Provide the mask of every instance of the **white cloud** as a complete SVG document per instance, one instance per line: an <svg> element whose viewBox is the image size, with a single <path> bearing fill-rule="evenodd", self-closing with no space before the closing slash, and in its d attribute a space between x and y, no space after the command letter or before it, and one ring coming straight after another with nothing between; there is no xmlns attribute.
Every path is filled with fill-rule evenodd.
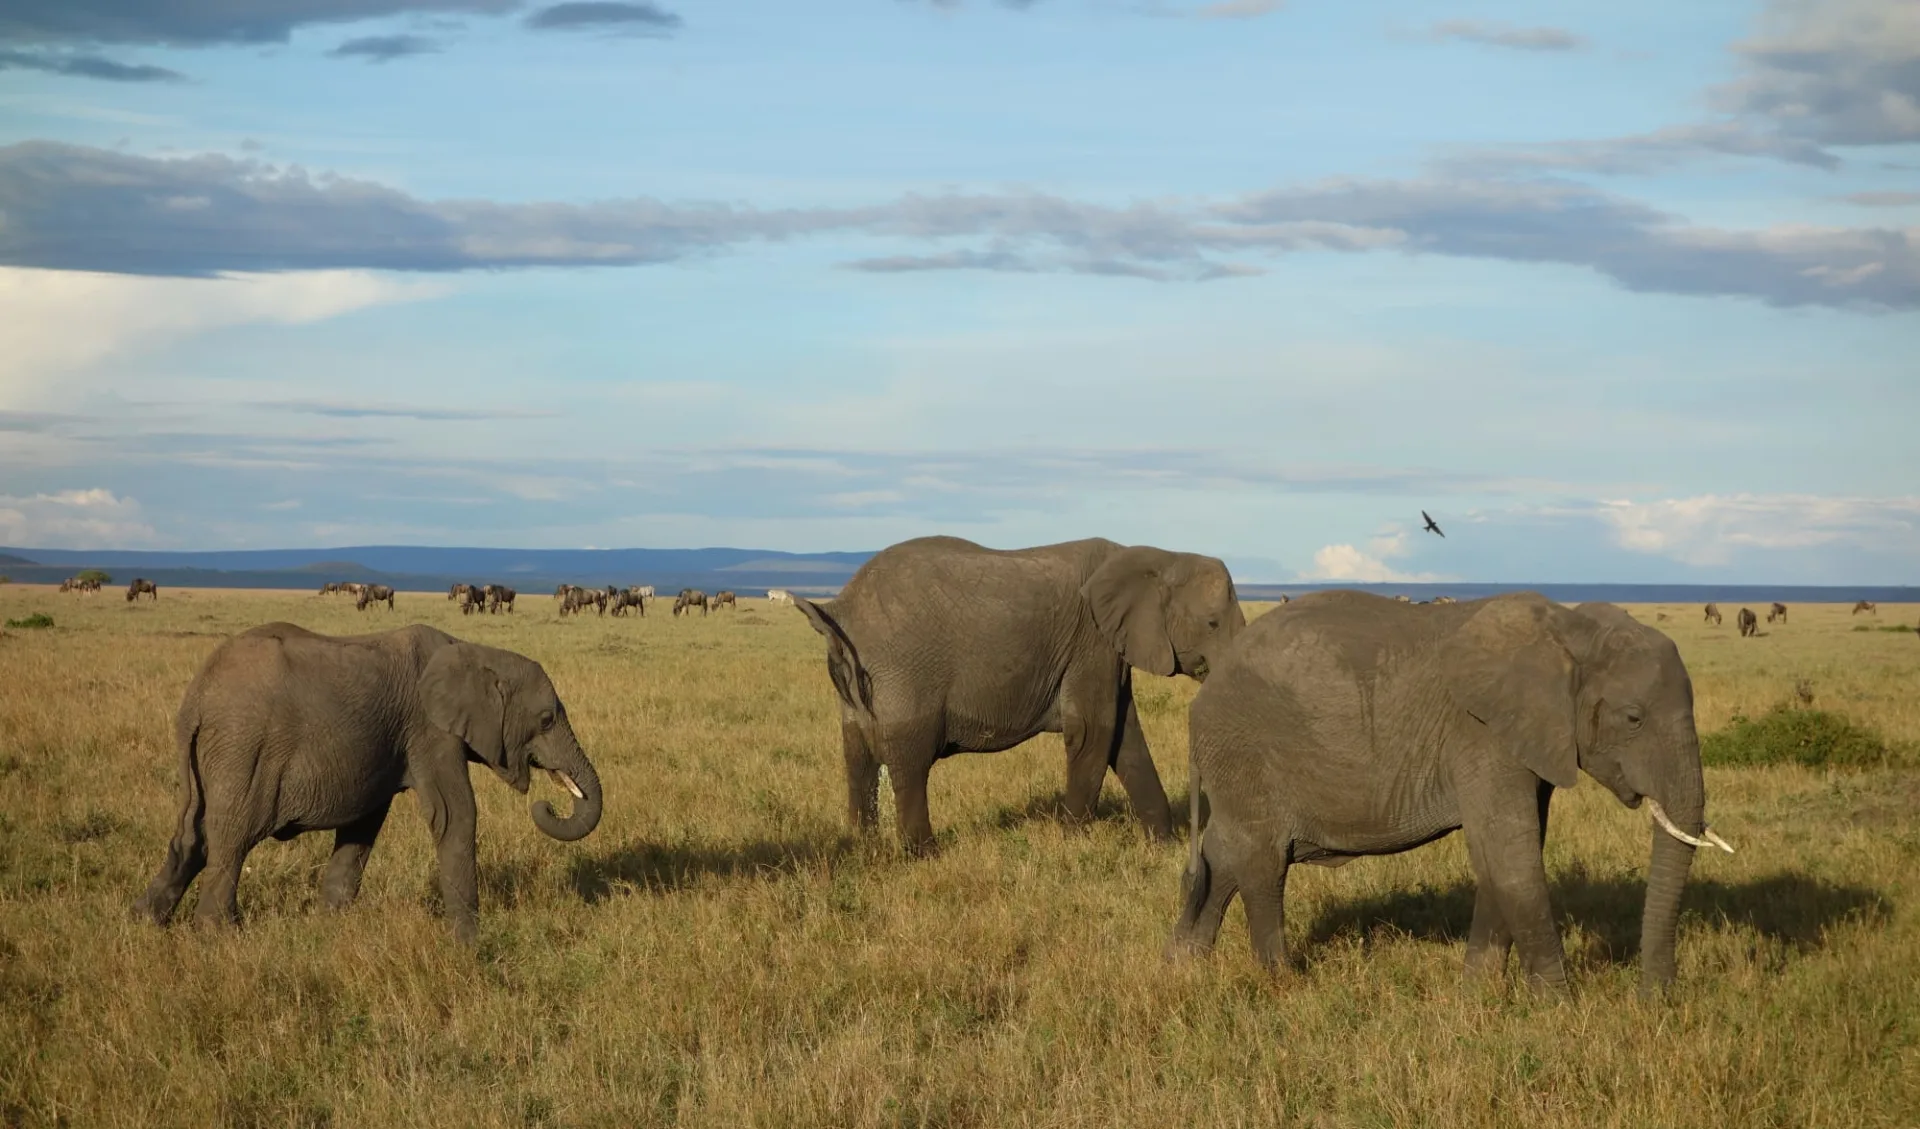
<svg viewBox="0 0 1920 1129"><path fill-rule="evenodd" d="M1790 550L1839 545L1884 549L1908 546L1920 554L1920 497L1873 498L1796 495L1709 495L1639 502L1628 500L1602 501L1597 511L1620 547L1636 552L1662 556L1697 566L1725 565L1739 549Z"/></svg>
<svg viewBox="0 0 1920 1129"><path fill-rule="evenodd" d="M120 498L104 488L87 488L23 496L0 495L0 543L31 547L116 547L157 541L155 531L142 517L140 504L133 498Z"/></svg>
<svg viewBox="0 0 1920 1129"><path fill-rule="evenodd" d="M1314 553L1312 567L1301 575L1301 579L1374 583L1397 582L1430 582L1446 579L1440 575L1426 572L1403 572L1387 564L1388 559L1406 556L1409 547L1407 530L1396 525L1387 525L1370 541L1366 552L1348 543L1325 545Z"/></svg>
<svg viewBox="0 0 1920 1129"><path fill-rule="evenodd" d="M0 268L0 408L36 406L37 393L50 392L56 380L105 360L220 328L257 323L288 325L322 321L371 306L430 298L447 292L445 283L401 281L358 270L324 271L268 275L231 275L215 278L152 277L72 271ZM70 386L60 380L63 395Z"/></svg>

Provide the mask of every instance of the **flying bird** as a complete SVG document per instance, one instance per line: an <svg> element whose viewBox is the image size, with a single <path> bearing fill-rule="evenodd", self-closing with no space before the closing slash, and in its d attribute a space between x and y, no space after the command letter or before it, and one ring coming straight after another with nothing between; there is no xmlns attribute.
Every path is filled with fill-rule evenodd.
<svg viewBox="0 0 1920 1129"><path fill-rule="evenodd" d="M1446 536L1431 516L1422 509L1421 513L1425 523L1423 529L1434 533L1440 536L1444 539Z"/></svg>

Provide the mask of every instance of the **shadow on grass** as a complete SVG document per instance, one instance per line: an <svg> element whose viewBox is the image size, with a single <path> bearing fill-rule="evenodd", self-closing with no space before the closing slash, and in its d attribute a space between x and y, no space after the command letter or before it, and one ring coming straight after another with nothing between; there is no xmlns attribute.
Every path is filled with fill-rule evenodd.
<svg viewBox="0 0 1920 1129"><path fill-rule="evenodd" d="M1054 822L1072 825L1075 821L1068 815L1064 791L1030 796L1023 804L1000 806L979 825L1000 830L1011 830L1032 822ZM1131 823L1136 821L1131 806L1124 798L1103 794L1096 803L1093 813L1086 823Z"/></svg>
<svg viewBox="0 0 1920 1129"><path fill-rule="evenodd" d="M735 844L709 844L691 841L655 842L639 839L575 860L570 867L569 884L584 901L595 904L627 889L666 892L693 887L708 879L748 875L766 878L784 878L822 864L835 868L869 869L886 859L885 849L892 844L841 835L785 840L756 840Z"/></svg>
<svg viewBox="0 0 1920 1129"><path fill-rule="evenodd" d="M1681 917L1746 927L1797 952L1821 948L1830 927L1856 921L1882 926L1891 918L1892 902L1873 889L1791 873L1783 873L1752 881L1732 883L1696 878L1687 882ZM1364 942L1400 935L1447 943L1466 941L1471 923L1477 885L1467 878L1438 889L1427 887L1342 903L1322 912L1308 932L1315 945L1343 936L1357 936ZM1643 878L1624 876L1595 877L1577 866L1553 879L1551 892L1557 923L1578 925L1591 939L1588 953L1568 955L1590 965L1625 964L1637 957L1645 883Z"/></svg>

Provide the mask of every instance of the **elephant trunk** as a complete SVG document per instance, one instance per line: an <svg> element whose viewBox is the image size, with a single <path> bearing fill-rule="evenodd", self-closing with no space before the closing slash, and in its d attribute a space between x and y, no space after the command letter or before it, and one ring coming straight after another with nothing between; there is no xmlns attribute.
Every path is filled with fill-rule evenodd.
<svg viewBox="0 0 1920 1129"><path fill-rule="evenodd" d="M547 801L537 801L530 806L531 819L545 834L562 841L575 841L591 833L599 822L602 809L602 789L596 770L567 727L557 727L550 743L539 749L533 759L537 766L550 772L559 784L574 795L572 813L563 819Z"/></svg>
<svg viewBox="0 0 1920 1129"><path fill-rule="evenodd" d="M1693 754L1676 759L1681 767L1658 794L1646 797L1653 818L1651 854L1641 928L1642 996L1653 996L1672 982L1676 972L1675 944L1682 895L1697 845L1725 844L1704 827L1704 787L1701 777L1696 744Z"/></svg>

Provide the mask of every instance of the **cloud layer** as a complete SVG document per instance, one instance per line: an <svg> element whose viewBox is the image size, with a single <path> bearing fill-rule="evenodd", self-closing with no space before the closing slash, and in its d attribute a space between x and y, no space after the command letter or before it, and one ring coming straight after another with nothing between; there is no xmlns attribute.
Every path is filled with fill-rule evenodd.
<svg viewBox="0 0 1920 1129"><path fill-rule="evenodd" d="M215 155L161 159L51 142L27 142L0 149L0 265L193 277L223 272L346 269L438 271L541 266L613 266L664 263L751 243L841 233L940 246L851 263L871 271L977 270L1057 271L1163 280L1207 280L1258 272L1247 256L1379 250L1583 267L1636 291L1752 297L1774 304L1920 308L1920 233L1911 228L1781 227L1739 230L1699 227L1623 197L1557 180L1330 180L1209 203L1144 203L1119 208L1036 193L913 195L859 207L769 210L726 204L672 204L644 197L579 204L419 199L378 183Z"/></svg>

